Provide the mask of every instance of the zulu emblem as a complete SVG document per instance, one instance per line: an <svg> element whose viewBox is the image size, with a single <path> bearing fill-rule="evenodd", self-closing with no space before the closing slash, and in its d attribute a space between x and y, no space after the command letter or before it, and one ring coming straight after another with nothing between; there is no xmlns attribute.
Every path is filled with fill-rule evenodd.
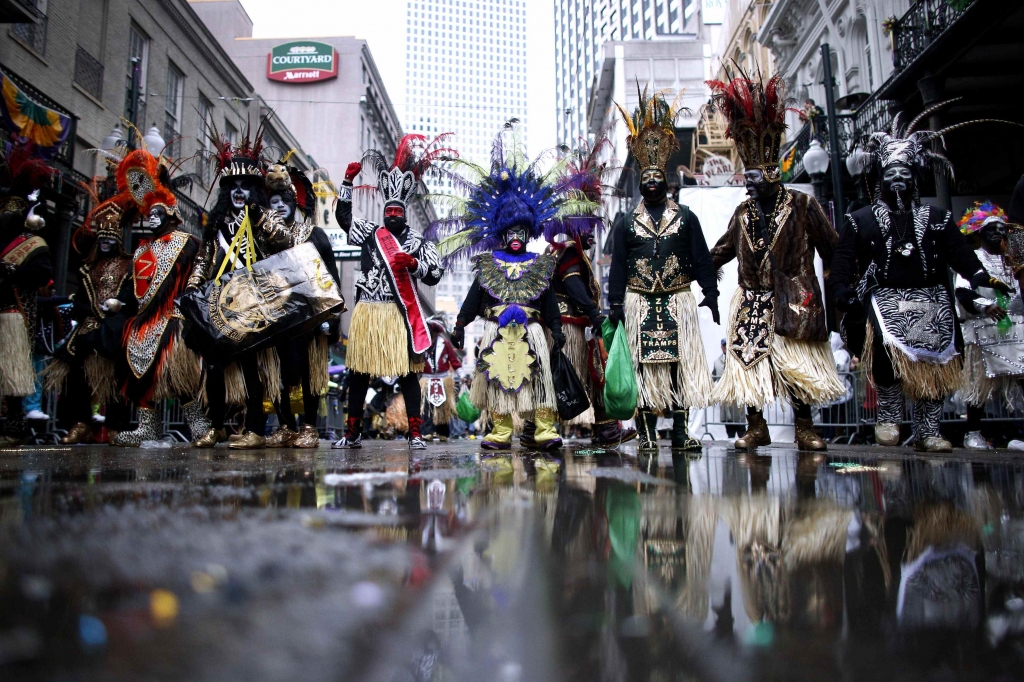
<svg viewBox="0 0 1024 682"><path fill-rule="evenodd" d="M935 303L927 301L910 301L900 300L898 306L899 313L920 313L920 317L907 329L906 340L910 342L919 342L925 344L933 343L940 340L940 335L929 327L937 311L938 307Z"/></svg>

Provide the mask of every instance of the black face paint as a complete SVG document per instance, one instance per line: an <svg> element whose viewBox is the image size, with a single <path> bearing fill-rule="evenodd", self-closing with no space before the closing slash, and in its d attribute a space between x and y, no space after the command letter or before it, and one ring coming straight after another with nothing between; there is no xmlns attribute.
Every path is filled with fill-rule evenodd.
<svg viewBox="0 0 1024 682"><path fill-rule="evenodd" d="M760 200L765 199L772 195L775 183L770 182L764 172L760 169L752 169L744 172L745 188L749 197Z"/></svg>
<svg viewBox="0 0 1024 682"><path fill-rule="evenodd" d="M900 212L908 210L912 203L915 181L911 169L903 164L893 164L883 170L881 185L882 198L890 207Z"/></svg>
<svg viewBox="0 0 1024 682"><path fill-rule="evenodd" d="M527 228L520 226L515 226L506 230L504 237L506 248L510 251L516 253L523 251L526 247L527 237Z"/></svg>
<svg viewBox="0 0 1024 682"><path fill-rule="evenodd" d="M1007 236L1007 232L1005 224L998 222L993 222L986 225L981 229L980 234L983 248L989 253L997 255L1002 254L1005 250L1005 243Z"/></svg>
<svg viewBox="0 0 1024 682"><path fill-rule="evenodd" d="M397 233L402 231L406 225L406 220L404 216L385 216L384 221L384 226L393 233Z"/></svg>
<svg viewBox="0 0 1024 682"><path fill-rule="evenodd" d="M100 253L107 255L115 251L118 243L117 240L109 237L103 237L98 239L97 244L97 248Z"/></svg>
<svg viewBox="0 0 1024 682"><path fill-rule="evenodd" d="M651 204L658 204L662 203L667 199L668 187L664 172L653 169L642 172L640 184L640 193L646 203Z"/></svg>

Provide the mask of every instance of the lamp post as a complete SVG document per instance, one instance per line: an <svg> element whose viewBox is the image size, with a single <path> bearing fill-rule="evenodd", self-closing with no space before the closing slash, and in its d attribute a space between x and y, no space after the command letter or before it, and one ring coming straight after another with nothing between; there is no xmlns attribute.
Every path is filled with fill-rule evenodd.
<svg viewBox="0 0 1024 682"><path fill-rule="evenodd" d="M828 43L822 43L821 50L828 121L830 151L833 158L832 169L833 194L835 214L840 220L845 214L840 161L840 152L835 102L835 82L833 78L830 47Z"/></svg>
<svg viewBox="0 0 1024 682"><path fill-rule="evenodd" d="M803 156L803 161L804 167L810 176L814 190L815 196L819 203L824 203L824 187L825 175L829 168L830 162L829 154L824 149L818 140L812 140L807 150Z"/></svg>
<svg viewBox="0 0 1024 682"><path fill-rule="evenodd" d="M848 155L846 161L846 167L850 175L854 180L857 190L857 202L862 205L867 204L867 197L864 185L863 175L870 161L870 154L864 149L862 145L858 144Z"/></svg>
<svg viewBox="0 0 1024 682"><path fill-rule="evenodd" d="M154 156L158 156L167 144L160 134L158 129L154 123L144 136L143 141L148 151Z"/></svg>

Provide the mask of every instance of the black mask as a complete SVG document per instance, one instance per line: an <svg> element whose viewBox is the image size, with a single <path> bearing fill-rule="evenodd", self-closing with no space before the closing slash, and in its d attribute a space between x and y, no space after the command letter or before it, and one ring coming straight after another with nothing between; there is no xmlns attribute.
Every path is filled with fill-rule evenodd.
<svg viewBox="0 0 1024 682"><path fill-rule="evenodd" d="M911 169L903 164L894 164L882 170L881 192L883 201L892 209L902 212L909 210L912 204L915 182Z"/></svg>
<svg viewBox="0 0 1024 682"><path fill-rule="evenodd" d="M519 253L525 250L527 241L528 231L526 227L520 226L515 226L506 230L504 237L505 246L508 251L515 253Z"/></svg>
<svg viewBox="0 0 1024 682"><path fill-rule="evenodd" d="M384 216L384 225L390 232L395 233L401 232L406 227L406 220L404 216Z"/></svg>

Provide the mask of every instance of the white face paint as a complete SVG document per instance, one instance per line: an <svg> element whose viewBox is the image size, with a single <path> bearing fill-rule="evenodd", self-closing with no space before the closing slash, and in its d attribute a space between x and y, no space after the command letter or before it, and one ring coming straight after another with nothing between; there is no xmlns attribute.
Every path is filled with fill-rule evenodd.
<svg viewBox="0 0 1024 682"><path fill-rule="evenodd" d="M235 179L230 195L233 207L237 210L241 210L249 200L250 196L250 190L246 187L244 181L240 179Z"/></svg>
<svg viewBox="0 0 1024 682"><path fill-rule="evenodd" d="M161 227L165 214L164 210L160 207L153 207L150 212L148 222L149 230L156 232Z"/></svg>
<svg viewBox="0 0 1024 682"><path fill-rule="evenodd" d="M291 217L293 209L284 199L281 194L274 194L269 197L269 202L270 208L278 213L281 218L287 221Z"/></svg>

